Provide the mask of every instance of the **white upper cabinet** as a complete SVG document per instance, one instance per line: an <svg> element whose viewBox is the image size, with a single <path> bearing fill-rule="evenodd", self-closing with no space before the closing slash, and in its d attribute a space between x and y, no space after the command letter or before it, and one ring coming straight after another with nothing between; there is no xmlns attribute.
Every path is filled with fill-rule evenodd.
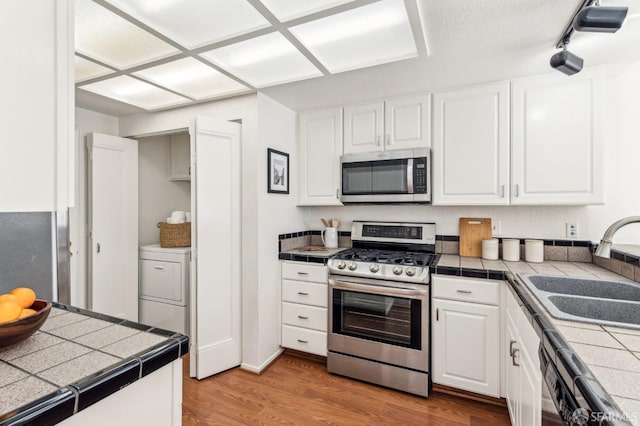
<svg viewBox="0 0 640 426"><path fill-rule="evenodd" d="M569 77L559 74L516 81L512 83L512 184L511 204L597 204L603 201L602 185L603 169L602 157L603 143L602 119L603 91L603 76L599 73L583 73Z"/></svg>
<svg viewBox="0 0 640 426"><path fill-rule="evenodd" d="M299 178L298 205L304 206L321 205L342 205L339 199L340 177L340 157L342 153L342 108L333 108L323 110L300 113L298 120L298 143L299 163L298 172Z"/></svg>
<svg viewBox="0 0 640 426"><path fill-rule="evenodd" d="M448 205L509 204L509 82L491 84L437 93L433 95L433 204Z"/></svg>
<svg viewBox="0 0 640 426"><path fill-rule="evenodd" d="M191 169L190 134L185 132L185 133L172 134L170 137L169 176L171 181L180 180L191 180Z"/></svg>
<svg viewBox="0 0 640 426"><path fill-rule="evenodd" d="M428 95L396 98L388 101L361 105L349 106L344 108L344 153L372 152L385 150L424 147L430 147L430 133L428 121L430 114L430 104Z"/></svg>
<svg viewBox="0 0 640 426"><path fill-rule="evenodd" d="M0 50L3 60L2 79L0 83L3 140L1 144L3 154L0 158L0 211L11 212L66 210L73 198L69 197L70 187L74 180L69 168L70 150L74 136L73 29L73 8L69 0L58 0L43 2L39 0L7 0L2 3L3 12L0 16L0 38L4 41Z"/></svg>

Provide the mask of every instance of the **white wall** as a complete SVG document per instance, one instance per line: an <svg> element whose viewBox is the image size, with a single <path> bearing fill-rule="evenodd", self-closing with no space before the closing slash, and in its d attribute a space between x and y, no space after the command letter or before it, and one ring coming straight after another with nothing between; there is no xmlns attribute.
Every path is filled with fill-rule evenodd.
<svg viewBox="0 0 640 426"><path fill-rule="evenodd" d="M245 333L243 341L245 347L243 365L260 369L280 349L281 333L280 321L281 315L281 299L280 262L277 258L278 234L296 232L305 229L304 213L306 209L296 207L297 178L296 113L264 95L258 93L257 102L257 143L253 153L257 174L255 182L257 189L258 208L257 213L258 226L257 231L257 243L253 247L258 264L259 279L252 283L258 287L250 293L258 294L257 316L244 316L243 320L256 323L244 323ZM289 194L276 194L267 192L267 147L289 154ZM245 309L250 309L251 305L245 305Z"/></svg>
<svg viewBox="0 0 640 426"><path fill-rule="evenodd" d="M88 222L86 205L87 201L87 160L86 135L93 132L111 135L118 135L119 129L118 118L80 108L75 108L75 117L77 136L75 143L75 182L76 198L75 207L69 209L71 251L73 255L71 259L71 305L86 308L87 264L87 234L86 230Z"/></svg>
<svg viewBox="0 0 640 426"><path fill-rule="evenodd" d="M165 221L172 211L191 211L191 186L190 181L169 181L170 175L169 165L170 157L170 135L157 135L138 139L139 183L139 245L159 244L160 240L159 230L157 226L158 222Z"/></svg>
<svg viewBox="0 0 640 426"><path fill-rule="evenodd" d="M458 235L458 222L460 217L488 217L501 222L502 236L559 239L565 239L565 222L577 222L579 230L578 239L599 241L608 226L620 218L632 215L640 215L640 193L637 188L640 177L640 139L640 121L637 116L640 109L640 62L632 66L623 65L610 69L606 84L604 177L605 204L598 206L513 206L485 207L405 206L356 206L311 208L307 220L307 225L312 229L322 229L321 217L337 217L343 221L342 230L350 230L351 220L430 221L436 222L438 235ZM640 244L640 224L628 226L616 234L615 243ZM566 116L570 120L570 110Z"/></svg>

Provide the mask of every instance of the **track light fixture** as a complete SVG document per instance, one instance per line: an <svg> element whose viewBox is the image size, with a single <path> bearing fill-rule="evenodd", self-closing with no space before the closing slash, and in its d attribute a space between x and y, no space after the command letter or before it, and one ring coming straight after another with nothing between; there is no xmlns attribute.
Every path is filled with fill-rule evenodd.
<svg viewBox="0 0 640 426"><path fill-rule="evenodd" d="M603 32L613 33L620 29L626 17L628 11L628 7L599 6L599 0L583 0L580 6L570 22L566 27L556 45L557 48L564 50L553 55L550 60L550 66L568 75L572 75L578 72L582 69L584 61L579 57L566 50L574 31Z"/></svg>
<svg viewBox="0 0 640 426"><path fill-rule="evenodd" d="M568 75L572 75L577 73L582 70L583 64L583 59L565 49L551 56L550 63L551 67L563 73Z"/></svg>
<svg viewBox="0 0 640 426"><path fill-rule="evenodd" d="M576 15L573 21L573 29L576 31L614 33L620 29L626 17L628 11L628 7L616 7L594 6L588 6L579 11Z"/></svg>

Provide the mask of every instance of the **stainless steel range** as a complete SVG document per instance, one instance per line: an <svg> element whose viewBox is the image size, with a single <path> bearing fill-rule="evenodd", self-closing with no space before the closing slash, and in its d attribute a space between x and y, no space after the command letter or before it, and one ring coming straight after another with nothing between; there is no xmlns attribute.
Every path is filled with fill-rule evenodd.
<svg viewBox="0 0 640 426"><path fill-rule="evenodd" d="M429 267L435 255L435 223L403 223L354 221L352 227L353 248L340 253L328 261L329 273L329 302L328 371L334 373L427 397L430 389L429 371L430 360L429 347Z"/></svg>

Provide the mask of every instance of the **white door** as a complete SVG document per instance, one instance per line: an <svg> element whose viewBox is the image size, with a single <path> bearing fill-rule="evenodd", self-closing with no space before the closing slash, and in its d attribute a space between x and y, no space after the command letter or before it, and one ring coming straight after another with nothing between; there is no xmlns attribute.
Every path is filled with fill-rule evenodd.
<svg viewBox="0 0 640 426"><path fill-rule="evenodd" d="M509 85L505 82L485 85L433 94L433 123L433 205L509 205Z"/></svg>
<svg viewBox="0 0 640 426"><path fill-rule="evenodd" d="M138 321L138 145L136 140L94 133L88 136L90 191L90 280L88 292L88 308L94 311L134 321Z"/></svg>
<svg viewBox="0 0 640 426"><path fill-rule="evenodd" d="M430 146L430 130L429 126L430 110L430 99L428 94L416 97L400 98L385 102L385 150L396 149L425 148Z"/></svg>
<svg viewBox="0 0 640 426"><path fill-rule="evenodd" d="M241 302L240 298L241 268L240 254L241 226L240 192L241 188L240 137L240 124L198 117L196 121L192 152L193 159L192 172L192 220L195 224L191 244L195 248L192 268L191 289L191 375L201 379L241 364Z"/></svg>
<svg viewBox="0 0 640 426"><path fill-rule="evenodd" d="M500 377L499 362L499 308L494 306L433 298L432 305L433 317L433 382L496 397L499 397L499 381Z"/></svg>
<svg viewBox="0 0 640 426"><path fill-rule="evenodd" d="M372 152L385 150L382 138L384 130L384 102L346 107L344 109L344 153Z"/></svg>
<svg viewBox="0 0 640 426"><path fill-rule="evenodd" d="M313 112L301 113L298 120L299 142L299 184L298 205L342 205L339 199L340 177L340 157L342 153L342 108L332 108Z"/></svg>

